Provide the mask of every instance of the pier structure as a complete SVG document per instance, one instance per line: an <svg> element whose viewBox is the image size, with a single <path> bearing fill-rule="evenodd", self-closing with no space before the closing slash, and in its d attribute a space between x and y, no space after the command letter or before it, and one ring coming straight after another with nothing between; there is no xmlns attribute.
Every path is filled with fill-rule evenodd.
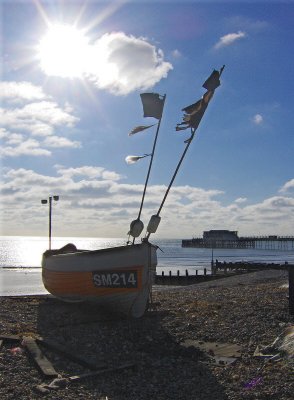
<svg viewBox="0 0 294 400"><path fill-rule="evenodd" d="M260 236L245 236L239 237L237 231L219 230L213 230L209 231L203 231L203 238L182 239L182 247L203 248L210 248L214 249L218 248L225 249L250 249L273 250L294 250L294 236L280 236L276 235Z"/></svg>

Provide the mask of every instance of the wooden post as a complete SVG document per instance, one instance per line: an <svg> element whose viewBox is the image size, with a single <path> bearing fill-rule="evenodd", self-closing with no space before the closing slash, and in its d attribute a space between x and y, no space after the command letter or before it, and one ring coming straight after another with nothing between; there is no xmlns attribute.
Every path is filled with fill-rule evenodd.
<svg viewBox="0 0 294 400"><path fill-rule="evenodd" d="M288 267L289 286L289 311L291 315L294 315L294 265L292 265Z"/></svg>

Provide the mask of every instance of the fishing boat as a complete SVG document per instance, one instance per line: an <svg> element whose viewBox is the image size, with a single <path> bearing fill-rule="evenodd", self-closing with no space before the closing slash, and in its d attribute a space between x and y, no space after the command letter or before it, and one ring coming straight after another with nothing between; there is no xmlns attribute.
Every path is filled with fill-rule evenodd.
<svg viewBox="0 0 294 400"><path fill-rule="evenodd" d="M184 108L183 122L177 125L176 131L191 128L191 136L185 141L186 145L156 214L152 215L146 230L145 238L140 236L145 226L140 219L152 164L166 95L162 96L155 93L147 93L141 94L141 98L145 117L155 117L159 123L146 126L140 126L133 129L131 135L157 125L156 133L151 154L146 154L142 156L130 156L126 159L134 161L150 156L150 161L138 216L130 225L128 242L123 246L94 250L84 250L78 249L71 243L59 249L51 250L51 207L49 211L49 250L45 251L42 258L42 277L45 288L53 295L65 301L93 301L99 306L136 318L143 316L148 307L157 264L157 246L149 242L150 235L156 232L161 219L160 213L182 162L184 158L215 89L220 85L219 79L224 67L219 71L214 70L202 86L208 90L200 100L190 106ZM141 237L140 243L135 243L135 239ZM49 207L53 202L50 196Z"/></svg>
<svg viewBox="0 0 294 400"><path fill-rule="evenodd" d="M98 304L126 315L137 318L143 315L148 304L149 296L155 273L157 262L157 257L156 253L157 247L145 241L139 244L128 245L91 251L87 250L78 250L74 245L69 244L58 250L48 250L43 254L42 265L42 277L45 288L53 295L65 301L94 301Z"/></svg>

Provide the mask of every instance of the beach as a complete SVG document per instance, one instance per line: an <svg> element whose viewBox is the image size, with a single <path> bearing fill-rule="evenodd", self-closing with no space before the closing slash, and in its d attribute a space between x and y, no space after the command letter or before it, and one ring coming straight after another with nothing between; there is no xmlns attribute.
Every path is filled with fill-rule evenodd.
<svg viewBox="0 0 294 400"><path fill-rule="evenodd" d="M153 287L153 307L140 319L126 319L97 309L94 305L84 304L63 303L49 295L1 296L1 335L18 335L19 341L4 340L0 352L0 397L5 400L17 397L21 399L94 399L98 400L179 399L235 399L270 399L289 400L293 398L294 384L293 357L279 353L272 361L255 351L270 344L290 326L294 325L293 317L289 314L287 272L269 270L237 275L223 279L182 287ZM63 354L38 344L40 348L51 363L58 374L57 380L46 378L38 369L26 350L25 341L27 337L57 343L72 354L77 355L97 366L99 372L90 378L82 375L94 372ZM216 356L218 348L225 344L230 347L227 356L221 359ZM83 376L75 381L72 376ZM273 354L278 349L270 348Z"/></svg>

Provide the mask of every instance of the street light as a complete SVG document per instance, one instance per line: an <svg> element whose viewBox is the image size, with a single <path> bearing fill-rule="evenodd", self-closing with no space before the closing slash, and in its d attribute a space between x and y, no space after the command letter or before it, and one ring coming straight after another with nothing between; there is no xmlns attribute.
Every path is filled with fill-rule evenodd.
<svg viewBox="0 0 294 400"><path fill-rule="evenodd" d="M52 200L57 201L55 202L59 201L59 196L55 195L53 196L49 196L49 250L51 250L51 234L52 216ZM48 202L48 200L47 199L43 199L42 201L41 199L41 204L47 204Z"/></svg>

